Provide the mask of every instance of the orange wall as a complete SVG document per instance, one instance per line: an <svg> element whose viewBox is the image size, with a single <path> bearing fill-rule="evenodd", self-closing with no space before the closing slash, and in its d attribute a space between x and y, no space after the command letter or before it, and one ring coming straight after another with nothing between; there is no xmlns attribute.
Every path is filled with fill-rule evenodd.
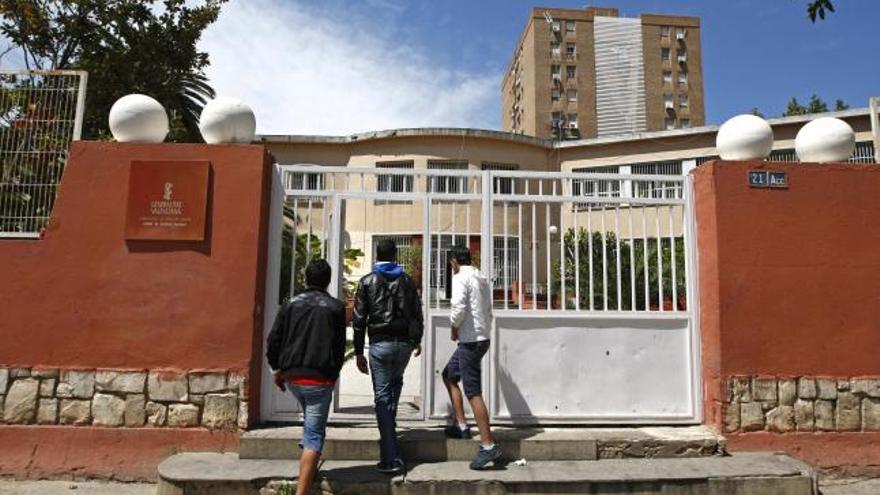
<svg viewBox="0 0 880 495"><path fill-rule="evenodd" d="M720 360L716 363L723 375L816 375L845 377L880 374L880 361L876 353L880 346L880 172L880 167L869 165L814 165L716 162L699 167L695 172L703 331L720 344ZM787 171L790 185L788 190L753 189L747 186L747 170L764 169Z"/></svg>
<svg viewBox="0 0 880 495"><path fill-rule="evenodd" d="M694 172L698 239L705 422L722 429L725 381L734 376L874 378L880 373L880 253L880 167L873 165L770 164L765 162L716 162L701 166ZM880 457L858 451L877 438L880 432L847 433L727 433L731 449L784 451L823 466L861 470L880 466ZM757 169L787 171L790 187L786 190L754 189L747 185L747 171Z"/></svg>
<svg viewBox="0 0 880 495"><path fill-rule="evenodd" d="M259 370L263 291L269 159L263 146L215 146L187 144L134 144L75 142L44 240L0 241L0 299L2 303L0 363L7 366L41 366L55 368L154 368ZM131 160L197 160L211 161L207 236L204 242L125 241L124 230L129 167Z"/></svg>

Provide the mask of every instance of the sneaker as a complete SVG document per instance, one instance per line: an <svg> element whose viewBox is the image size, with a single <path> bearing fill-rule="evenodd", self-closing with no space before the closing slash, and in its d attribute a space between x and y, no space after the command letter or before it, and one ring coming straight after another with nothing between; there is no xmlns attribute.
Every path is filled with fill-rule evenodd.
<svg viewBox="0 0 880 495"><path fill-rule="evenodd" d="M444 432L447 438L460 439L469 439L473 438L473 436L470 427L463 430L457 425L450 425L445 428Z"/></svg>
<svg viewBox="0 0 880 495"><path fill-rule="evenodd" d="M497 444L492 448L487 450L480 447L476 459L470 463L470 468L474 470L481 470L486 468L487 464L492 463L494 467L502 456L502 452L499 446Z"/></svg>
<svg viewBox="0 0 880 495"><path fill-rule="evenodd" d="M385 463L379 462L376 466L377 471L386 474L394 476L399 475L404 473L406 469L405 464L401 459L397 459L391 463Z"/></svg>

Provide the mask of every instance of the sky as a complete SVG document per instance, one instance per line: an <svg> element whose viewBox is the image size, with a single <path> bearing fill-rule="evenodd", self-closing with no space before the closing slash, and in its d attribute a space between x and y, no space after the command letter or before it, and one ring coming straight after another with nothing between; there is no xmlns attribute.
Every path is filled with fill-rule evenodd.
<svg viewBox="0 0 880 495"><path fill-rule="evenodd" d="M219 95L240 97L254 108L261 134L342 134L392 128L442 126L500 129L501 109L500 82L532 6L576 8L592 5L619 7L622 16L633 17L645 12L700 16L707 123L719 124L728 118L756 107L768 117L780 115L791 96L805 102L814 93L830 103L839 98L854 107L866 107L869 96L880 96L879 24L880 0L834 0L838 10L823 22L811 23L806 17L806 0L610 0L606 2L555 0L538 3L518 0L232 0L224 6L219 20L205 32L199 46L210 54L211 66L207 73Z"/></svg>

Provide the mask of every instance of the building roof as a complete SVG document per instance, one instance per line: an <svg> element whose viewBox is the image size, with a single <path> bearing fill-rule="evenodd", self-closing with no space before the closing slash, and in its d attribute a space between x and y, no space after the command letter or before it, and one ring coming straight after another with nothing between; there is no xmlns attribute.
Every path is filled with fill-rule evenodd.
<svg viewBox="0 0 880 495"><path fill-rule="evenodd" d="M433 127L392 129L359 133L343 136L299 135L258 135L256 140L265 143L315 144L348 144L367 141L407 137L453 137L487 139L503 141L541 147L548 149L572 148L586 146L698 135L717 132L719 125L708 125L693 128L646 132L575 140L559 141L503 131L469 128L455 128ZM789 125L809 122L819 116L840 118L867 117L871 114L867 107L848 110L766 119L771 126Z"/></svg>

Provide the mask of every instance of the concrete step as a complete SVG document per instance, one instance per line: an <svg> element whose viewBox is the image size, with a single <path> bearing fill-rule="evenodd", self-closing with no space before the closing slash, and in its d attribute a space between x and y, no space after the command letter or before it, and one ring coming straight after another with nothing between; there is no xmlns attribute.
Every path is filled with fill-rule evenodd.
<svg viewBox="0 0 880 495"><path fill-rule="evenodd" d="M324 495L448 495L465 493L478 495L585 494L693 495L702 494L735 495L817 495L816 473L810 466L784 455L765 453L743 453L730 456L668 459L623 459L592 461L535 461L522 465L510 464L485 471L472 471L464 461L413 464L405 475L390 478L375 471L371 461L323 461L315 486ZM170 457L160 464L157 495L282 495L295 492L294 474L299 467L296 460L271 460L239 459L235 454L185 453Z"/></svg>
<svg viewBox="0 0 880 495"><path fill-rule="evenodd" d="M528 428L492 427L496 441L512 459L524 458L535 461L616 459L625 458L663 458L711 456L724 452L725 440L710 428L702 426L688 427L590 428ZM400 443L404 458L410 462L466 461L473 458L478 440L453 440L445 438L442 427L399 428ZM252 430L241 435L240 458L245 459L297 459L301 453L297 443L301 436L301 427L283 427ZM323 454L325 460L373 460L379 457L378 432L374 424L358 427L329 427Z"/></svg>

